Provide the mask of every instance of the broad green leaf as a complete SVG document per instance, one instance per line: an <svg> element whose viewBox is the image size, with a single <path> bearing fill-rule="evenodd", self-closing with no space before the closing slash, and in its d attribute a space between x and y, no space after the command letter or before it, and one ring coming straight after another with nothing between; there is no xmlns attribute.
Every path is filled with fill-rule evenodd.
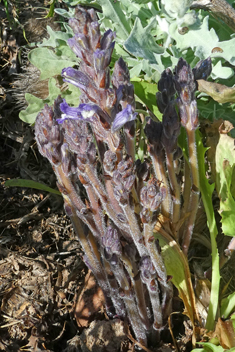
<svg viewBox="0 0 235 352"><path fill-rule="evenodd" d="M223 66L222 65L221 61L218 61L213 67L213 71L211 77L215 80L219 78L228 80L228 79L234 75L234 71L231 67L227 67Z"/></svg>
<svg viewBox="0 0 235 352"><path fill-rule="evenodd" d="M235 58L233 52L234 51L230 49L235 46L235 38L225 41L220 42L218 36L213 28L209 29L208 21L210 16L206 16L200 24L201 25L196 24L192 26L190 26L188 32L184 34L180 34L177 27L177 23L173 23L170 25L169 32L171 36L176 42L175 46L181 51L191 48L194 52L195 56L201 59L204 59L210 56L212 58L221 58L227 61L234 66ZM222 78L229 78L231 75L231 70L226 67L220 67ZM215 73L218 77L218 67ZM212 71L212 77L213 75L213 69Z"/></svg>
<svg viewBox="0 0 235 352"><path fill-rule="evenodd" d="M116 31L116 33L120 40L124 41L129 35L131 31L131 28L128 20L120 5L120 1L106 0L98 0L98 2L102 9L103 14L107 19L111 20L113 24Z"/></svg>
<svg viewBox="0 0 235 352"><path fill-rule="evenodd" d="M172 282L179 291L179 295L183 302L185 307L185 314L187 314L194 325L194 321L199 321L199 319L196 307L194 291L192 285L190 272L187 259L174 239L167 233L163 234L159 232L154 232L154 236L159 242L161 249L161 253L166 269L168 275L172 276Z"/></svg>
<svg viewBox="0 0 235 352"><path fill-rule="evenodd" d="M198 165L199 171L200 189L201 195L207 218L208 230L209 228L211 242L212 256L212 268L211 291L210 300L207 320L206 323L206 328L213 331L218 309L219 298L220 278L219 261L219 257L216 240L217 235L218 231L214 214L214 210L212 202L212 194L214 190L215 184L209 184L208 180L206 176L205 165L205 153L207 149L203 145L201 137L197 129L196 136L197 145Z"/></svg>
<svg viewBox="0 0 235 352"><path fill-rule="evenodd" d="M59 88L58 83L54 77L53 77L49 79L48 84L49 93L48 97L43 101L46 103L48 103L48 105L53 105L54 101L61 93L60 86Z"/></svg>
<svg viewBox="0 0 235 352"><path fill-rule="evenodd" d="M31 63L35 66L40 69L41 73L40 79L44 80L45 79L53 77L53 76L60 75L63 68L73 66L77 64L77 61L71 61L67 59L58 56L51 50L47 48L34 48L29 54L29 59Z"/></svg>
<svg viewBox="0 0 235 352"><path fill-rule="evenodd" d="M25 98L28 104L27 108L19 113L19 116L21 120L27 123L33 124L35 122L37 115L43 108L46 103L50 106L54 105L54 101L60 94L61 97L66 99L67 103L74 106L78 106L79 102L80 90L72 84L68 84L68 89L62 91L62 87L58 85L58 81L53 77L49 79L48 84L49 94L47 98L43 100L32 95L28 93L25 94Z"/></svg>
<svg viewBox="0 0 235 352"><path fill-rule="evenodd" d="M57 42L57 46L54 50L55 54L62 60L63 59L72 61L74 62L73 66L75 64L77 65L80 61L75 54L67 44L67 43L61 40L58 40ZM67 67L66 65L65 67Z"/></svg>
<svg viewBox="0 0 235 352"><path fill-rule="evenodd" d="M38 47L49 47L56 48L57 46L57 41L60 40L64 41L66 43L68 39L72 37L72 30L69 26L70 29L70 32L55 31L49 26L47 26L47 31L49 35L49 37L48 39L44 38L43 42L40 44L38 44Z"/></svg>
<svg viewBox="0 0 235 352"><path fill-rule="evenodd" d="M149 110L153 112L155 116L157 116L160 121L162 119L162 115L159 111L156 105L156 92L158 91L157 86L157 84L149 83L145 81L141 80L140 81L134 80L131 81L134 86L135 94L138 98L139 101L146 106L147 110Z"/></svg>
<svg viewBox="0 0 235 352"><path fill-rule="evenodd" d="M200 342L200 345L203 345L203 349L193 349L192 352L224 352L224 350L222 346L217 346L209 342L203 343L205 342Z"/></svg>
<svg viewBox="0 0 235 352"><path fill-rule="evenodd" d="M44 106L44 102L42 99L38 98L31 94L27 93L25 94L25 98L28 104L28 107L24 110L20 111L19 116L19 118L23 121L27 123L32 124L35 122L36 117L39 112Z"/></svg>
<svg viewBox="0 0 235 352"><path fill-rule="evenodd" d="M142 2L138 4L136 1L130 0L120 0L123 5L126 9L126 12L128 16L129 14L134 18L138 17L143 25L147 25L147 21L152 17L152 14L148 7Z"/></svg>
<svg viewBox="0 0 235 352"><path fill-rule="evenodd" d="M63 2L69 6L75 6L81 3L81 0L63 0ZM89 1L85 1L86 3Z"/></svg>
<svg viewBox="0 0 235 352"><path fill-rule="evenodd" d="M212 255L212 273L211 292L209 308L206 326L207 330L213 330L217 314L219 298L220 277L219 266L219 258L217 246L216 241L216 237L218 232L215 219L213 206L212 201L212 194L214 190L214 184L210 185L206 176L205 167L205 153L207 149L204 147L198 129L196 132L196 136L198 163L199 172L200 188L201 195L207 218L207 221L210 234L211 241ZM180 137L178 143L182 150L186 161L188 162L188 155L187 144L185 136L185 131L186 130L182 129Z"/></svg>
<svg viewBox="0 0 235 352"><path fill-rule="evenodd" d="M231 177L235 176L233 172L235 164L235 149L234 138L227 135L228 129L226 132L226 126L228 126L228 122L225 121L223 126L220 129L220 135L219 142L216 149L216 154L215 158L216 164L216 187L220 200L220 211L222 219L222 229L224 234L228 236L235 236L234 230L235 218L235 200L231 191L232 184L234 183L234 179Z"/></svg>
<svg viewBox="0 0 235 352"><path fill-rule="evenodd" d="M151 63L156 63L156 56L153 54L157 54L159 55L164 53L164 48L158 45L153 37L151 33L152 28L158 24L155 18L151 21L149 25L144 28L143 27L139 18L136 18L133 28L127 40L125 41L124 46L128 52L136 57L143 58L147 60Z"/></svg>
<svg viewBox="0 0 235 352"><path fill-rule="evenodd" d="M12 180L8 180L5 182L5 186L10 187L17 187L30 188L37 189L43 191L49 192L54 194L61 195L61 193L57 190L49 187L43 184L32 180L20 179L10 179Z"/></svg>
<svg viewBox="0 0 235 352"><path fill-rule="evenodd" d="M211 55L211 52L214 47L218 46L218 38L213 28L209 30L208 21L210 16L206 16L203 21L198 27L197 23L192 26L190 26L188 32L184 34L180 34L178 30L177 23L173 23L170 25L169 32L171 36L176 42L175 46L181 50L181 51L191 47L195 51L195 55L199 57L200 59L204 59Z"/></svg>
<svg viewBox="0 0 235 352"><path fill-rule="evenodd" d="M56 10L55 8L55 13L59 14L58 15L68 19L72 17L73 17L74 12L74 8L72 12L72 10L70 7L69 12L63 9L59 8L57 8Z"/></svg>
<svg viewBox="0 0 235 352"><path fill-rule="evenodd" d="M221 308L220 313L222 318L227 319L235 310L235 292L234 292L227 297L223 299L222 298L221 304Z"/></svg>

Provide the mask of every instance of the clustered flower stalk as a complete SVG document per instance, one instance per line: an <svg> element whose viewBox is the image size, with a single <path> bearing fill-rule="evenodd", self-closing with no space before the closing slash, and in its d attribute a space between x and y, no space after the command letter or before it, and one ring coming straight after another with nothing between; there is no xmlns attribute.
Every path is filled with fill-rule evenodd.
<svg viewBox="0 0 235 352"><path fill-rule="evenodd" d="M125 62L120 58L115 64L112 76L109 67L114 46L115 33L109 30L102 36L94 9L87 10L77 7L74 18L68 20L75 36L67 41L69 45L81 61L79 69L68 67L61 72L65 82L71 83L81 90L80 103L78 107L71 107L59 97L54 101L54 107L45 106L36 118L35 133L39 150L50 162L57 177L57 185L64 199L65 209L72 222L84 252L84 261L94 274L105 295L107 314L128 320L136 339L144 346L157 342L171 312L173 290L161 256L161 250L153 235L153 231L160 213L175 226L185 214L190 214L187 218L188 223L181 236L175 231L176 240L181 241L186 248L190 242L199 196L199 187L195 141L195 130L198 124L196 102L194 96L196 88L195 79L208 77L210 70L210 60L201 61L193 71L184 60L180 59L174 75L169 69L164 71L158 85L157 103L163 115L163 121L158 123L149 118L145 128L148 144L149 159L142 162L135 159L135 106L134 91ZM176 143L182 124L188 133L190 181L180 184L176 171L176 164L182 153ZM181 199L182 193L185 198L183 208Z"/></svg>

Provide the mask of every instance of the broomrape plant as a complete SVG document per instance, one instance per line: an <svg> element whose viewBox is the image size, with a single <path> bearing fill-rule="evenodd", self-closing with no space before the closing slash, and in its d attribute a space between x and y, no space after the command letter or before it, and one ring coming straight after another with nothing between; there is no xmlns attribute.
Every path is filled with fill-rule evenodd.
<svg viewBox="0 0 235 352"><path fill-rule="evenodd" d="M122 58L115 63L112 76L109 67L114 46L115 33L110 29L101 36L98 20L93 9L87 10L78 7L75 12L75 17L68 21L75 35L68 40L68 45L81 61L79 69L71 67L63 69L62 76L65 82L71 83L81 91L80 104L76 107L69 106L66 101L59 96L54 103L54 107L45 106L36 118L35 133L40 153L49 160L57 177L57 185L64 199L65 210L72 222L84 252L84 262L93 273L105 296L107 313L112 317L127 318L137 341L144 346L150 346L159 342L161 331L166 327L168 318L172 311L173 282L177 287L187 309L187 313L194 324L201 321L197 311L187 261L187 254L191 239L200 197L200 188L196 142L196 132L199 123L195 95L198 79L207 79L211 72L211 63L210 58L200 61L192 70L184 59L180 58L174 72L167 68L163 73L158 83L157 104L162 115L162 122L156 122L147 116L144 130L147 144L147 155L143 161L136 160L135 97L127 66ZM168 277L161 250L163 242L176 251L176 257L184 271L186 284L183 289L174 275ZM182 128L186 130L188 150L184 157L177 141ZM179 173L179 165L183 165L183 172Z"/></svg>

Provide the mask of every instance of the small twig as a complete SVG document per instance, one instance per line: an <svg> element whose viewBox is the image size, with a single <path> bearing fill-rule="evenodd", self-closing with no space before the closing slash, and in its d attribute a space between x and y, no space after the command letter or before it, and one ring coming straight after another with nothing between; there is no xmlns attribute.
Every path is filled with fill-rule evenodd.
<svg viewBox="0 0 235 352"><path fill-rule="evenodd" d="M214 17L218 18L225 22L234 32L235 30L235 11L231 5L225 0L197 0L192 3L192 4L190 8L193 9L202 9L206 11L210 11Z"/></svg>

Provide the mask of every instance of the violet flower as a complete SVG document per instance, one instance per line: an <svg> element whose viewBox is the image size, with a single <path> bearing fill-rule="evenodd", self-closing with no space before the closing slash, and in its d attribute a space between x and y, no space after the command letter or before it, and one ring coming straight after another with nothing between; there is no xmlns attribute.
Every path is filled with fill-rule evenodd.
<svg viewBox="0 0 235 352"><path fill-rule="evenodd" d="M130 104L128 104L126 108L125 108L117 114L112 124L111 131L113 133L120 129L128 122L133 121L136 119L137 115L137 113L133 112Z"/></svg>
<svg viewBox="0 0 235 352"><path fill-rule="evenodd" d="M61 118L57 119L57 122L60 123L67 119L82 120L90 123L99 109L99 107L93 104L80 104L77 108L75 107L70 107L64 99L62 104L61 102L60 107L62 113Z"/></svg>

